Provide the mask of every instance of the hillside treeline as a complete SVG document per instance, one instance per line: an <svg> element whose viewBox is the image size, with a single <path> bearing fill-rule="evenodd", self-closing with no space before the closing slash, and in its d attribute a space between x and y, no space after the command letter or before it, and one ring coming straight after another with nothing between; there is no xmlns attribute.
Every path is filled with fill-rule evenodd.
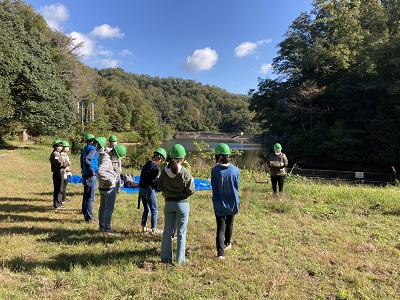
<svg viewBox="0 0 400 300"><path fill-rule="evenodd" d="M334 159L342 161L400 162L400 140L398 136L400 129L400 0L337 0L333 1L315 0L312 4L313 8L310 13L302 13L293 22L287 31L284 39L278 46L278 53L273 62L274 70L278 77L259 81L258 90L251 91L251 108L255 111L270 142L278 140L283 143L283 147L300 157L305 156L323 159Z"/></svg>
<svg viewBox="0 0 400 300"><path fill-rule="evenodd" d="M176 78L160 78L128 73L121 69L107 69L99 70L90 68L80 63L79 48L83 45L76 45L68 35L49 29L44 19L23 1L0 0L0 132L2 137L13 135L25 127L33 137L43 135L68 137L81 136L82 131L89 131L95 134L120 133L132 141L141 141L147 144L152 144L176 131L253 132L258 128L251 121L254 116L248 109L248 96L232 94L220 88L199 83L195 81Z"/></svg>

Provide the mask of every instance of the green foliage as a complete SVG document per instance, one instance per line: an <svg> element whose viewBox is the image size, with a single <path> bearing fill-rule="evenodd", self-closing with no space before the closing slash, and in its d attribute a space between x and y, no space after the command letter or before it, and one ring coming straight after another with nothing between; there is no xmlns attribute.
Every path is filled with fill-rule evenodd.
<svg viewBox="0 0 400 300"><path fill-rule="evenodd" d="M104 134L105 132L126 133L125 137L134 136L133 141L143 143L145 148L151 148L161 140L170 136L177 131L223 131L236 132L243 131L252 133L258 130L257 124L252 123L253 113L248 110L248 97L244 95L234 95L216 87L205 86L192 80L153 77L128 73L119 68L113 69L93 70L79 62L78 51L82 44L76 45L73 39L60 32L49 29L44 19L34 11L32 6L26 4L22 0L0 1L0 78L0 136L13 136L20 129L28 129L30 135L60 135L79 140L83 131ZM90 119L86 111L77 111L80 102L93 104L94 111L90 111ZM75 133L75 137L70 136L71 131ZM76 130L80 125L82 130Z"/></svg>
<svg viewBox="0 0 400 300"><path fill-rule="evenodd" d="M248 108L248 97L243 95L234 95L215 87L205 86L192 80L186 80L175 78L163 78L127 73L118 68L114 69L110 68L98 71L102 79L100 83L100 94L110 102L108 106L115 108L113 125L113 130L119 131L126 122L125 117L132 116L131 125L135 129L144 117L135 116L139 111L139 115L154 113L156 123L159 128L159 136L164 137L173 132L180 131L197 131L246 132L253 133L258 130L258 125L252 122L254 115Z"/></svg>
<svg viewBox="0 0 400 300"><path fill-rule="evenodd" d="M342 0L336 1L314 0L311 13L303 13L293 21L286 33L286 37L279 45L278 55L274 60L274 68L279 77L274 80L268 79L259 81L258 91L251 91L250 109L254 111L266 135L267 141L280 140L285 144L285 148L299 156L307 155L316 158L333 158L340 161L362 160L367 161L400 162L400 143L394 134L399 131L399 107L398 103L400 75L399 62L399 34L398 21L394 19L400 15L400 7L396 1L380 1L368 0L350 1ZM381 150L381 145L385 145L385 151Z"/></svg>
<svg viewBox="0 0 400 300"><path fill-rule="evenodd" d="M15 119L22 123L32 135L43 134L53 134L60 131L68 131L76 114L71 114L74 110L71 95L62 81L56 74L56 66L53 61L51 47L46 31L43 25L44 20L36 15L31 7L24 5L21 1L6 2L0 2L0 67L3 71L0 75L0 84L3 95L0 106L3 112L0 116L0 122L3 132L11 132L10 120Z"/></svg>

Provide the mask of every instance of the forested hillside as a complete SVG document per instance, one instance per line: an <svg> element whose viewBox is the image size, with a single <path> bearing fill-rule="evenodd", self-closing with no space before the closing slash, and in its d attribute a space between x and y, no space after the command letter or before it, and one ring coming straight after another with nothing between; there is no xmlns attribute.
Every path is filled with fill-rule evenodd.
<svg viewBox="0 0 400 300"><path fill-rule="evenodd" d="M32 136L46 135L73 138L81 135L83 124L85 130L97 134L104 134L108 132L125 133L125 136L141 137L137 140L151 144L177 131L254 132L259 128L251 121L254 115L248 108L248 96L231 94L221 88L201 84L195 81L176 78L160 78L128 73L121 69L108 69L100 70L92 69L80 63L78 53L81 45L75 45L72 38L62 33L50 30L42 17L34 12L33 8L20 0L15 1L0 1L0 132L2 137L15 134L26 127Z"/></svg>
<svg viewBox="0 0 400 300"><path fill-rule="evenodd" d="M280 140L286 149L300 156L307 156L322 159L335 159L341 161L400 162L400 140L398 136L400 129L400 0L377 0L339 0L333 1L315 0L310 14L302 13L292 24L285 34L285 39L279 44L278 55L274 60L274 69L279 78L273 80L269 79L260 82L257 90L251 92L251 106L263 128L268 133L269 141Z"/></svg>

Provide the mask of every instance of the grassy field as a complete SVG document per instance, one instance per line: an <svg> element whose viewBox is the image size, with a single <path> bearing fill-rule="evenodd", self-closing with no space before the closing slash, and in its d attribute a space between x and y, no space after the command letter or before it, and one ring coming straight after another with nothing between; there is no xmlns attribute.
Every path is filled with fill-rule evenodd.
<svg viewBox="0 0 400 300"><path fill-rule="evenodd" d="M272 198L270 188L263 175L243 171L241 186L241 212L236 216L233 237L233 249L228 253L226 261L215 261L215 235L216 227L212 206L210 191L197 192L190 199L191 208L187 240L187 262L177 266L160 264L161 237L140 234L141 209L137 210L137 194L118 194L112 224L118 235L108 236L99 233L97 225L84 223L80 211L83 186L71 184L67 187L71 201L65 210L57 211L52 208L52 185L50 167L48 159L51 149L28 144L24 147L20 144L12 150L0 150L0 248L1 254L0 299L400 299L400 191L398 187L383 188L322 185L299 180L288 180L285 187L286 192L282 202ZM163 224L163 198L158 194L160 229ZM78 158L73 157L73 173L80 174ZM97 216L99 196L97 195L94 208Z"/></svg>

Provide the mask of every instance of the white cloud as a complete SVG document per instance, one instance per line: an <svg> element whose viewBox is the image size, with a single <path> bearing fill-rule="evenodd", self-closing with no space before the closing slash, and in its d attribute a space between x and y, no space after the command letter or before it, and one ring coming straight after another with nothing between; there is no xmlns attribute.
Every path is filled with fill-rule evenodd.
<svg viewBox="0 0 400 300"><path fill-rule="evenodd" d="M266 74L272 71L273 69L273 68L272 64L263 64L260 69L259 72L261 74Z"/></svg>
<svg viewBox="0 0 400 300"><path fill-rule="evenodd" d="M254 53L255 49L257 48L257 44L252 42L244 42L235 48L235 56L239 57L243 57L251 54Z"/></svg>
<svg viewBox="0 0 400 300"><path fill-rule="evenodd" d="M99 47L99 48L97 52L100 55L108 56L112 56L113 54L114 53L110 50L106 50L102 48L104 47L100 46Z"/></svg>
<svg viewBox="0 0 400 300"><path fill-rule="evenodd" d="M207 48L195 50L193 54L193 55L187 57L187 58L184 64L185 66L188 70L197 72L198 71L208 70L212 68L216 63L218 59L218 55L216 51L208 47L205 47Z"/></svg>
<svg viewBox="0 0 400 300"><path fill-rule="evenodd" d="M124 33L122 33L118 27L111 27L111 26L107 24L103 24L103 25L95 27L90 34L90 36L97 37L102 39L113 38L120 38L124 37Z"/></svg>
<svg viewBox="0 0 400 300"><path fill-rule="evenodd" d="M105 68L114 68L118 67L121 63L121 61L120 60L112 59L102 59L101 61L100 59L100 64Z"/></svg>
<svg viewBox="0 0 400 300"><path fill-rule="evenodd" d="M266 40L262 40L255 42L244 42L235 48L235 56L240 57L242 57L250 55L254 53L259 45L261 45L272 42L271 41L271 39L264 39Z"/></svg>
<svg viewBox="0 0 400 300"><path fill-rule="evenodd" d="M63 5L61 4L55 4L51 5L46 5L42 7L40 7L39 12L44 18L46 21L49 27L55 30L60 30L62 29L61 24L66 21L69 17L69 12L67 8Z"/></svg>
<svg viewBox="0 0 400 300"><path fill-rule="evenodd" d="M126 49L122 50L122 51L118 53L118 55L123 56L133 55L133 52L127 49Z"/></svg>
<svg viewBox="0 0 400 300"><path fill-rule="evenodd" d="M79 54L83 55L84 57L88 57L94 55L95 53L95 41L91 39L87 36L84 34L77 32L74 31L68 34L73 40L75 46L79 44L82 43L82 45L79 49Z"/></svg>

